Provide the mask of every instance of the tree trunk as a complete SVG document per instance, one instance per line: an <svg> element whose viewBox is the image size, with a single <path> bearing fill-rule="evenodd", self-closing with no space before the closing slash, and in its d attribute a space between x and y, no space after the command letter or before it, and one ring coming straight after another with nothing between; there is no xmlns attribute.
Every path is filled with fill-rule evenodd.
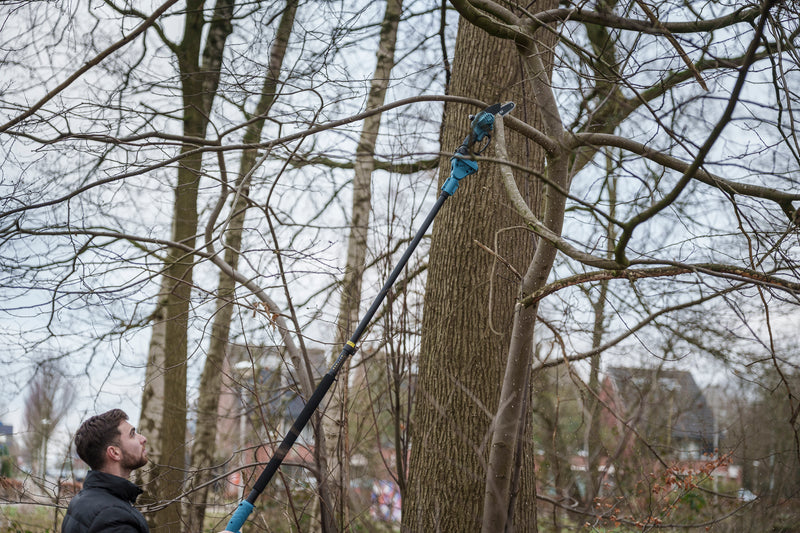
<svg viewBox="0 0 800 533"><path fill-rule="evenodd" d="M601 405L599 401L601 385L599 376L601 353L592 356L590 362L589 392L587 398L588 426L587 430L585 448L587 455L586 493L584 499L584 506L587 510L592 508L595 498L599 496L605 474L600 471L601 459L608 456L608 452L603 444L600 425ZM606 327L606 301L609 289L609 280L604 280L599 283L599 293L596 300L592 302L592 308L595 316L592 339L592 349L598 349L602 343ZM610 154L606 154L609 210L609 220L616 219L616 198L617 180L613 173L612 159ZM614 225L609 221L606 226L607 232L607 257L612 259L614 243L616 237Z"/></svg>
<svg viewBox="0 0 800 533"><path fill-rule="evenodd" d="M426 291L415 412L411 429L412 441L408 500L404 505L403 525L407 531L473 531L480 530L492 418L497 407L508 349L520 272L524 274L534 252L534 239L508 202L498 168L484 162L478 174L463 180L459 193L450 200L434 223ZM522 69L514 43L498 40L462 20L458 32L451 85L452 94L479 98L489 103L514 99L519 104L515 116L535 126L540 122L528 86L522 83ZM516 518L522 530L535 530L536 515L532 444L529 439L519 457L526 466L518 485ZM442 150L454 149L462 142L475 109L449 104L445 106ZM541 148L512 134L507 135L511 158L516 162L541 172L545 158ZM529 205L537 212L540 182L520 173L517 184ZM476 244L489 246L514 269L514 273ZM451 165L443 158L441 183Z"/></svg>
<svg viewBox="0 0 800 533"><path fill-rule="evenodd" d="M148 488L139 500L140 504L152 501L148 487L152 479L154 471L154 465L160 456L160 429L163 416L164 381L163 376L165 346L166 325L164 321L164 295L167 289L167 278L162 276L157 305L150 318L152 324L147 363L145 370L145 378L141 402L141 409L138 430L142 435L146 435L148 439L147 447L150 466L141 469L134 472L134 480L138 485Z"/></svg>
<svg viewBox="0 0 800 533"><path fill-rule="evenodd" d="M158 453L151 458L149 495L158 502L175 499L182 489L185 469L187 413L186 408L186 365L191 291L194 256L178 249L169 249L163 274L160 311L164 319L154 326L148 363L163 364L148 372L155 377L144 386L141 420L145 421L144 427L154 427L149 445ZM192 0L187 3L183 41L172 49L176 53L181 76L181 89L183 101L183 134L188 137L205 138L212 103L217 90L225 41L232 30L233 0L218 0L209 23L206 45L201 54L205 21L202 1ZM195 146L184 144L180 150L186 157L180 160L175 194L171 240L194 248L198 222L197 203L203 156L199 153L191 153ZM172 504L150 516L153 531L173 531L182 529L181 506ZM144 411L145 404L153 411Z"/></svg>
<svg viewBox="0 0 800 533"><path fill-rule="evenodd" d="M221 370L229 343L230 327L234 309L235 287L234 278L220 271L216 301L216 306L210 343L200 383L196 432L192 447L191 464L194 474L191 483L197 488L190 492L186 516L185 533L193 533L202 530L209 487L204 485L210 480L214 461L217 426L217 414L222 382ZM268 71L265 76L260 98L255 111L256 120L250 122L243 138L244 145L256 143L260 141L266 117L276 98L281 68L294 22L298 0L289 0L282 14L274 41L271 47ZM224 241L226 262L235 270L238 265L252 172L256 165L257 149L247 149L242 154L239 172L235 186L236 196L231 208L231 214Z"/></svg>
<svg viewBox="0 0 800 533"><path fill-rule="evenodd" d="M359 319L362 281L364 271L371 204L371 177L375 166L374 151L382 114L375 114L365 119L357 148L353 185L352 213L344 278L342 284L336 334L335 351L332 355L332 362L338 357L340 349L350 337ZM333 480L334 513L337 531L349 530L349 462L350 454L348 436L348 385L349 359L342 367L332 391L323 424L327 449L329 473L328 478ZM367 100L367 108L372 109L383 105L393 66L398 27L402 8L402 0L387 0L385 13L381 28L376 66Z"/></svg>

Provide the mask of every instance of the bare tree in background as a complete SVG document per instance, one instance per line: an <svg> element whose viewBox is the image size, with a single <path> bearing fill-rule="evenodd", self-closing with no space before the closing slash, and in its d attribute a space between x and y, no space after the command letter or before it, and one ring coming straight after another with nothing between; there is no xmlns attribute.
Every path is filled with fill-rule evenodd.
<svg viewBox="0 0 800 533"><path fill-rule="evenodd" d="M379 43L384 4L362 2L164 3L143 14L134 4L85 1L74 3L6 3L0 53L0 148L4 162L0 182L0 336L7 347L0 358L10 377L1 398L13 400L42 351L62 355L70 376L81 376L83 402L118 402L117 377L127 377L126 396L142 394L142 427L163 467L146 489L154 496L148 510L159 529L199 527L205 503L233 508L226 476L239 459L268 456L282 435L272 417L259 416L252 443L236 439L226 457L210 458L217 389L227 343L285 348L283 394L305 397L313 386L304 344L333 351L340 319L352 314L335 293L346 274L344 243L355 219L350 193L355 154L370 154L376 170L366 228L370 247L352 272L363 266L364 287L377 283L436 188L429 164L432 154L446 159L465 136L469 115L496 101L516 100L520 107L500 124L478 175L468 179L434 224L429 265L410 267L407 279L428 275L421 340L416 316L379 315L358 365L359 386L343 409L352 416L342 435L378 467L372 475L394 476L404 491L404 528L414 531L537 530L542 502L562 509L563 524L620 518L567 499L574 476L564 476L558 497L536 491L531 384L578 383L588 375L587 395L596 392L603 364L637 355L649 363L719 367L745 381L754 363L770 368L759 376L787 433L774 436L775 447L797 444L796 354L783 344L796 330L798 184L796 6L786 3L728 5L710 1L533 3L451 2L462 19L455 39L455 11L437 1L404 5L384 104L369 104L373 51ZM298 459L281 470L249 527L276 529L275 516L303 528L324 502L321 461ZM296 5L292 37L277 77L268 58L281 47L275 32ZM651 524L660 516L620 487L615 495L632 510L624 520ZM561 422L552 418L553 456L569 457L573 443ZM366 507L355 510L336 527L373 527ZM379 114L383 118L373 149L358 148L361 135ZM701 511L714 527L734 510L720 502ZM639 439L639 465L660 464L651 446ZM676 527L700 526L696 514L676 517ZM390 473L381 446L399 450ZM536 377L556 365L563 383ZM566 398L542 394L564 415ZM324 448L319 439L301 450L307 458ZM790 466L793 455L758 450ZM391 312L411 309L396 292ZM196 437L196 469L185 459ZM407 426L408 399L416 396L416 410ZM370 361L386 367L386 376L371 374ZM271 398L258 398L257 409L272 408ZM374 397L385 413L364 407ZM445 96L450 56L455 67ZM442 102L447 104L439 143ZM160 416L165 404L176 417Z"/></svg>
<svg viewBox="0 0 800 533"><path fill-rule="evenodd" d="M153 529L200 528L205 503L219 500L220 470L228 467L230 458L212 457L219 383L228 341L284 346L287 387L307 398L314 385L303 343L332 344L334 317L324 310L340 274L328 257L350 216L338 197L347 187L356 151L364 168L374 148L359 149L350 136L366 118L373 122L383 109L362 110L360 80L339 74L363 64L361 57L345 57L342 51L366 37L380 43L381 14L355 5L327 4L303 11L298 3L187 3L171 1L146 12L121 4L76 3L74 12L48 5L45 25L32 3L14 11L15 55L30 61L3 59L2 66L14 81L4 89L3 150L10 158L20 145L49 147L27 165L14 165L13 179L3 181L3 313L33 316L14 342L22 354L33 344L70 337L69 364L90 377L84 396L94 401L111 386L104 373L142 373L140 428L147 435L155 466L144 481ZM421 151L429 169L439 114L409 106L442 99L423 95L436 87L426 66L408 62L397 97L413 96L385 107L397 118L412 112L415 121L397 120L390 132L412 131L413 141L383 143L394 151L375 155L373 166L389 172L397 165L414 174ZM381 47L383 60L370 108L383 104L393 58ZM59 33L83 45L63 51L78 68L66 74L48 51L59 48ZM265 422L251 444L268 452L280 434ZM283 60L295 10L301 17L296 48ZM186 452L194 438L193 477L185 483ZM294 486L287 492L289 508L296 493L315 493L318 489ZM327 480L324 468L309 464L321 488ZM387 34L401 22L396 9L389 12ZM198 406L197 427L186 422L194 399ZM191 382L200 363L205 367L198 392ZM425 7L407 12L416 21L430 17ZM410 56L421 50L419 41L401 44ZM70 100L83 102L52 115L48 112ZM142 357L142 331L148 331L149 358ZM369 21L359 28L352 13ZM233 452L251 458L252 448ZM37 179L51 169L48 180ZM378 132L368 124L368 136Z"/></svg>
<svg viewBox="0 0 800 533"><path fill-rule="evenodd" d="M349 339L358 323L361 306L361 292L368 248L368 236L371 207L372 175L375 168L375 148L383 114L376 114L365 119L356 150L347 252L341 289L335 339L331 361L335 361L341 349ZM340 377L330 393L331 398L325 410L325 454L328 460L329 476L333 483L333 508L337 531L346 531L350 526L350 472L351 448L348 425L350 360L340 370ZM387 0L378 43L377 60L366 102L367 109L375 109L384 105L394 63L397 37L402 10L402 0Z"/></svg>
<svg viewBox="0 0 800 533"><path fill-rule="evenodd" d="M235 280L225 272L220 272L217 291L217 309L211 329L211 341L201 377L197 414L197 428L192 446L191 465L196 473L188 482L190 504L185 511L185 531L190 532L201 530L204 520L212 467L214 463L218 420L218 411L225 357L229 352L231 323L234 314ZM281 70L294 23L298 2L290 0L282 12L275 39L272 45L260 97L244 137L245 144L260 142L266 120L279 92ZM223 242L225 262L235 270L238 266L246 213L248 208L251 179L258 163L257 149L251 148L242 152L239 172L233 189L235 193L230 218ZM230 192L224 186L220 204ZM213 249L215 245L206 235L206 245ZM200 488L192 492L191 485L195 485Z"/></svg>
<svg viewBox="0 0 800 533"><path fill-rule="evenodd" d="M64 418L72 409L76 395L75 389L65 376L61 365L52 361L45 361L39 365L29 383L25 398L25 407L24 418L27 431L23 437L23 442L33 474L44 481L47 471L48 443Z"/></svg>

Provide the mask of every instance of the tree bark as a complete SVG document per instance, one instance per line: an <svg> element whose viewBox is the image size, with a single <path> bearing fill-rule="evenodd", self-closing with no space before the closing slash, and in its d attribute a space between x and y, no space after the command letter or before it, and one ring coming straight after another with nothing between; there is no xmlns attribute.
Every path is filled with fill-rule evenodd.
<svg viewBox="0 0 800 533"><path fill-rule="evenodd" d="M188 329L194 260L193 255L177 248L169 248L162 280L159 312L163 312L163 320L154 326L148 363L164 363L154 371L148 370L154 378L144 385L142 418L145 427L155 428L150 441L151 448L157 452L151 459L149 495L157 501L169 501L181 493L186 465L186 369ZM225 42L232 31L233 0L217 0L203 48L204 13L202 0L187 1L183 40L177 45L170 43L177 57L181 78L181 93L183 101L183 132L186 137L205 138L212 104L217 91ZM179 162L173 210L172 240L194 248L198 224L197 201L203 156L199 153L189 154L195 147L184 143L180 152L188 155ZM151 515L151 530L156 531L174 531L182 528L181 506L173 504ZM144 411L145 404L153 411Z"/></svg>
<svg viewBox="0 0 800 533"><path fill-rule="evenodd" d="M508 202L498 168L484 162L479 173L464 180L457 195L450 200L434 223L425 299L415 412L411 429L412 443L408 498L404 505L403 527L408 531L476 531L481 523L492 416L497 408L519 284L519 272L525 272L534 251L534 240ZM487 102L516 100L515 116L535 126L541 122L513 43L494 38L462 19L458 32L451 85L452 94L479 98ZM522 452L521 460L530 467L523 470L515 505L521 530L536 530L535 491L532 463L533 451L529 440ZM462 142L469 124L468 115L478 111L459 105L445 105L442 150L454 149ZM509 133L509 151L514 161L541 172L545 156L539 147ZM529 176L518 175L519 187L527 202L538 212L540 183ZM494 256L477 246L478 242L491 248L515 270L499 265ZM450 165L444 157L439 168L448 173Z"/></svg>
<svg viewBox="0 0 800 533"><path fill-rule="evenodd" d="M220 271L216 301L216 306L210 344L203 371L200 384L196 432L192 447L191 466L195 473L191 481L192 486L200 487L190 492L184 531L190 533L202 530L209 488L206 484L210 478L214 459L217 428L217 414L222 382L221 372L229 344L230 327L234 309L235 287L234 278ZM282 14L270 52L268 68L254 115L245 132L243 139L245 145L255 144L260 141L266 118L277 96L280 73L296 14L298 0L289 0ZM242 152L239 171L234 189L236 193L231 208L231 214L225 234L225 262L235 270L238 266L252 173L257 163L257 149L247 149Z"/></svg>

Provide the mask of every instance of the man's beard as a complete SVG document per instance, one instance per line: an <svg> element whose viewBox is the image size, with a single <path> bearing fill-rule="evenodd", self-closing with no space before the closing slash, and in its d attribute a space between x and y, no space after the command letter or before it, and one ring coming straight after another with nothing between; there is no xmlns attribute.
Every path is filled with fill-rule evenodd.
<svg viewBox="0 0 800 533"><path fill-rule="evenodd" d="M146 465L148 461L147 457L143 454L137 457L135 457L124 452L120 465L124 468L131 470L135 470L142 467Z"/></svg>

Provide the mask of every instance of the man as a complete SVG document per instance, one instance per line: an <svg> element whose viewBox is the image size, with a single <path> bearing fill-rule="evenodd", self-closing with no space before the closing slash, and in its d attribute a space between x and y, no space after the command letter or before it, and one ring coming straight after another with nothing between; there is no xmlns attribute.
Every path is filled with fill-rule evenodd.
<svg viewBox="0 0 800 533"><path fill-rule="evenodd" d="M74 437L77 454L90 468L81 490L70 502L62 527L62 533L89 533L109 531L124 533L148 533L149 529L144 517L133 505L143 490L128 480L132 471L145 465L147 461L146 438L136 432L135 428L129 423L127 414L119 409L113 409L105 413L94 416L83 422Z"/></svg>

